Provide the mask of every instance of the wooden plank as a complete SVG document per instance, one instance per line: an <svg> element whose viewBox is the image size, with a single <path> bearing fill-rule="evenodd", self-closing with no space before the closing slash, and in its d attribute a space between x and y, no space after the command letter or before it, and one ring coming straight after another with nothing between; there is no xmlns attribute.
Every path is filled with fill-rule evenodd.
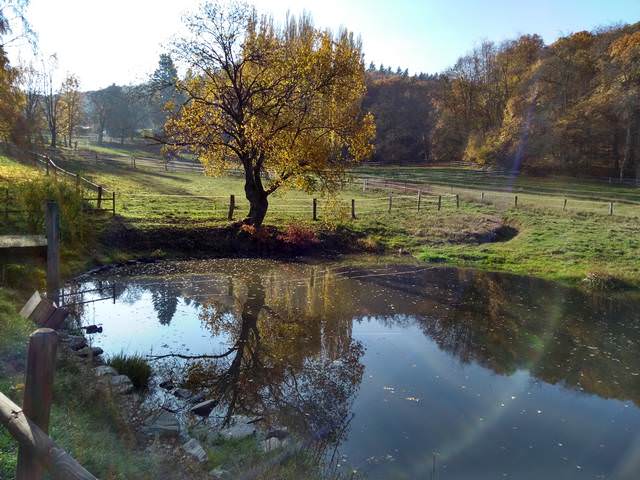
<svg viewBox="0 0 640 480"><path fill-rule="evenodd" d="M82 480L98 480L59 446L33 422L28 419L23 410L2 393L0 393L0 423L5 426L14 439L23 447L29 450L52 474L55 479Z"/></svg>
<svg viewBox="0 0 640 480"><path fill-rule="evenodd" d="M43 298L35 308L29 317L36 325L44 326L52 315L55 313L56 307L50 299Z"/></svg>
<svg viewBox="0 0 640 480"><path fill-rule="evenodd" d="M0 249L9 248L22 248L43 247L47 246L47 238L43 235L0 235Z"/></svg>
<svg viewBox="0 0 640 480"><path fill-rule="evenodd" d="M29 318L42 299L41 294L36 290L19 312L19 315L24 318Z"/></svg>
<svg viewBox="0 0 640 480"><path fill-rule="evenodd" d="M43 325L48 328L55 330L59 330L62 326L64 322L69 315L69 311L65 308L61 307L57 307L54 311L45 322Z"/></svg>

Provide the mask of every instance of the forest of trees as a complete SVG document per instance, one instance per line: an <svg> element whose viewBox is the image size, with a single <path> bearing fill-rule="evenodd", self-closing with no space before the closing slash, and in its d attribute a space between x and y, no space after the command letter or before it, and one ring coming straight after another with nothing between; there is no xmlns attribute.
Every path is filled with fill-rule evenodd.
<svg viewBox="0 0 640 480"><path fill-rule="evenodd" d="M466 161L541 174L554 172L631 177L640 177L640 23L629 26L612 27L592 32L579 32L560 39L547 47L538 35L528 35L499 44L484 42L441 75L410 77L399 69L393 72L389 68L369 66L367 105L375 115L378 131L375 159L382 162L441 162Z"/></svg>
<svg viewBox="0 0 640 480"><path fill-rule="evenodd" d="M538 174L558 173L636 178L640 176L640 23L573 33L547 46L538 35L527 35L497 44L487 41L459 59L451 68L437 75L410 75L407 69L370 65L366 72L367 91L363 103L364 110L373 113L377 130L372 161L384 163L446 163L463 161ZM143 83L136 85L112 85L97 91L82 91L82 86L74 74L67 74L61 82L55 83L56 60L54 56L37 65L12 66L0 44L0 134L3 140L21 144L37 143L72 146L77 135L91 132L101 144L106 136L117 142L159 134L172 112L177 112L187 97L176 85L180 77L171 55L161 54L156 71ZM9 32L8 22L2 22L0 35Z"/></svg>

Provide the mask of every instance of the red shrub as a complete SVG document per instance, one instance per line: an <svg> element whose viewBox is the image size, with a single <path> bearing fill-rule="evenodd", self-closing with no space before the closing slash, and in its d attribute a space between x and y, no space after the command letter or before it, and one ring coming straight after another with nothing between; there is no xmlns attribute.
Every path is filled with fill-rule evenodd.
<svg viewBox="0 0 640 480"><path fill-rule="evenodd" d="M288 226L286 232L278 236L278 240L279 240L295 248L306 248L318 243L319 241L314 231L310 228L303 226L293 224Z"/></svg>

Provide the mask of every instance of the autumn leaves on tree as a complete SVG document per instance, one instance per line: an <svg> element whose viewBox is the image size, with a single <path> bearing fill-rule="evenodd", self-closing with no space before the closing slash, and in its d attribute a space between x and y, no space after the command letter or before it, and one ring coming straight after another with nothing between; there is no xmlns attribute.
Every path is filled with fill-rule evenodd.
<svg viewBox="0 0 640 480"><path fill-rule="evenodd" d="M640 147L638 140L640 97L640 24L616 27L593 32L579 32L559 39L547 47L537 35L529 35L498 45L486 42L456 63L441 79L442 85L434 97L436 125L430 136L434 158L437 162L461 159L482 164L501 165L516 170L524 169L543 174L556 172L627 177L636 177L640 162Z"/></svg>
<svg viewBox="0 0 640 480"><path fill-rule="evenodd" d="M238 3L228 8L217 4L205 4L199 13L188 18L187 25L191 35L175 43L175 56L190 68L190 74L177 85L186 100L179 113L168 120L162 140L171 149L184 149L197 154L209 174L219 172L230 166L241 166L245 177L245 193L251 207L245 223L260 227L267 212L269 195L281 188L291 185L308 190L333 190L341 183L345 169L370 155L375 132L373 118L361 109L365 88L365 75L361 47L351 33L343 30L336 35L316 29L308 17L288 18L283 27L276 26L271 19L258 16L253 8Z"/></svg>

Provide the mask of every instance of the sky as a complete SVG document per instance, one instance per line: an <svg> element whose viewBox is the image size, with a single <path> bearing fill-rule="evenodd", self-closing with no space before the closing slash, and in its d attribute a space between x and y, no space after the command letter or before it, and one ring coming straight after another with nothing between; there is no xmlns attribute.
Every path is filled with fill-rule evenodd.
<svg viewBox="0 0 640 480"><path fill-rule="evenodd" d="M287 11L295 14L304 11L311 13L316 25L333 29L343 26L361 36L367 64L372 61L387 66L408 68L411 73L437 73L454 64L456 59L484 40L500 41L529 33L539 33L548 44L564 34L616 23L634 23L640 20L640 0L337 0L254 0L258 12L271 14L277 22L283 19ZM181 19L185 12L197 8L201 0L31 0L27 15L39 38L39 50L43 55L57 54L60 75L71 71L78 76L83 90L103 88L111 84L129 84L144 81L156 67L159 54L166 50L172 38L181 29ZM28 45L15 44L8 48L12 62L32 57Z"/></svg>

